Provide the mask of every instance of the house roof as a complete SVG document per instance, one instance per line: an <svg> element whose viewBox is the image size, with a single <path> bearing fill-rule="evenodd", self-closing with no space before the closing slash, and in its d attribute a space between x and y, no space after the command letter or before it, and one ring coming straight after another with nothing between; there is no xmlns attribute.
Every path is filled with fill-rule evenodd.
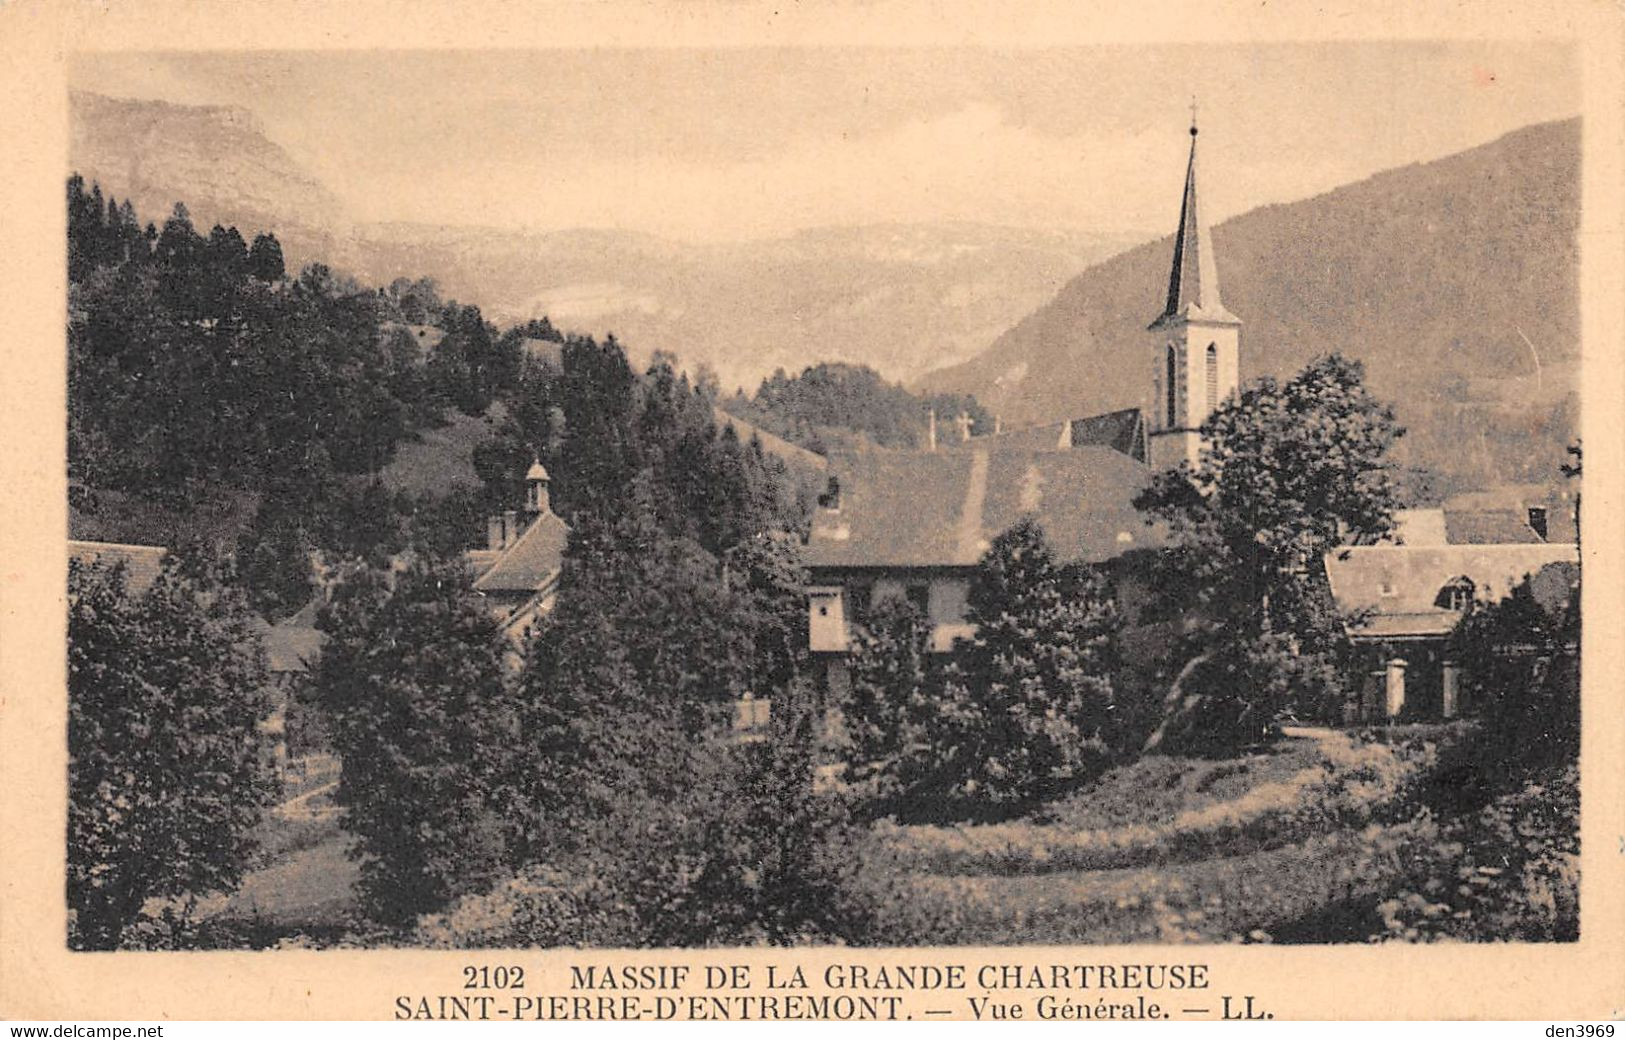
<svg viewBox="0 0 1625 1040"><path fill-rule="evenodd" d="M1200 216L1196 177L1196 150L1197 128L1193 125L1191 129L1191 145L1179 224L1174 240L1174 251L1165 308L1152 327L1175 320L1189 320L1238 325L1240 321L1223 307L1220 297L1216 262L1210 238Z"/></svg>
<svg viewBox="0 0 1625 1040"><path fill-rule="evenodd" d="M974 450L936 453L871 452L832 460L832 474L839 487L839 508L821 509L814 519L805 557L810 567L968 567L977 563L995 538L1027 514L1035 515L1061 558L1098 563L1132 549L1160 545L1160 535L1134 508L1131 501L1149 479L1150 471L1142 464L1108 447L1090 445L1065 451Z"/></svg>
<svg viewBox="0 0 1625 1040"><path fill-rule="evenodd" d="M139 595L145 593L156 580L167 551L165 547L75 540L69 540L68 545L69 558L82 564L103 567L123 566L124 570L125 588L130 594Z"/></svg>
<svg viewBox="0 0 1625 1040"><path fill-rule="evenodd" d="M1347 547L1326 555L1324 562L1332 594L1341 612L1373 612L1350 634L1366 638L1445 635L1453 629L1461 614L1439 605L1441 591L1459 577L1471 581L1478 601L1499 601L1526 577L1538 575L1549 565L1577 566L1578 548L1570 543L1536 543L1413 546L1389 545Z"/></svg>
<svg viewBox="0 0 1625 1040"><path fill-rule="evenodd" d="M553 580L559 572L569 529L562 519L549 512L543 514L523 532L513 545L502 551L474 582L474 589L483 592L535 592ZM480 565L473 559L486 551L475 551L468 554L475 567Z"/></svg>
<svg viewBox="0 0 1625 1040"><path fill-rule="evenodd" d="M1447 509L1443 510L1447 541L1455 545L1476 544L1538 543L1544 541L1528 524L1525 516L1513 509L1473 510Z"/></svg>

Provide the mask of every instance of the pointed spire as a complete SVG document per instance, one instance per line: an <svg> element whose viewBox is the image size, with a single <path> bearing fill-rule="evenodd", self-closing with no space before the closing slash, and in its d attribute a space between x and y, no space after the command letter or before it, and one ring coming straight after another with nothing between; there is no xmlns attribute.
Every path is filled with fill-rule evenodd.
<svg viewBox="0 0 1625 1040"><path fill-rule="evenodd" d="M1180 319L1240 324L1238 320L1224 308L1220 298L1218 275L1213 249L1200 216L1196 180L1196 147L1198 131L1196 124L1196 105L1192 103L1191 146L1178 229L1175 237L1173 259L1165 308L1153 326Z"/></svg>

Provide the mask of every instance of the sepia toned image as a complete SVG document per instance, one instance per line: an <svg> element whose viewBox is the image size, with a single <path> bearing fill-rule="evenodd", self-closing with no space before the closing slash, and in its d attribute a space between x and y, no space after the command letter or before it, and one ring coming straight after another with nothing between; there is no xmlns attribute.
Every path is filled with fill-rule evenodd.
<svg viewBox="0 0 1625 1040"><path fill-rule="evenodd" d="M1625 801L1618 696L1620 292L1625 290L1621 57L1599 43L1625 25L1600 11L1487 12L1474 30L1422 10L1386 16L1035 4L1018 16L887 2L803 10L716 4L331 8L29 5L0 11L40 73L0 124L18 149L5 206L25 243L0 269L15 288L1 454L17 506L0 519L10 565L0 586L0 1016L45 1020L1219 1020L1622 1016Z"/></svg>
<svg viewBox="0 0 1625 1040"><path fill-rule="evenodd" d="M75 948L865 945L1573 940L1578 936L1579 524L1578 78L1568 46L1426 44L1062 48L1024 56L966 50L88 55L72 62L68 177L70 945Z"/></svg>

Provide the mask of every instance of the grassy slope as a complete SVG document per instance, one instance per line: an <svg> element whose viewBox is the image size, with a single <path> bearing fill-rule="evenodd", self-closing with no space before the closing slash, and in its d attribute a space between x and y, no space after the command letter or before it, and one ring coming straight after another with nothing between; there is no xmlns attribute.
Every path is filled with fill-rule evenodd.
<svg viewBox="0 0 1625 1040"><path fill-rule="evenodd" d="M469 416L452 408L446 412L447 423L440 427L421 431L416 438L402 443L389 463L379 472L384 485L392 491L407 491L416 494L443 494L455 486L478 489L480 481L473 467L473 449L501 424L505 412L500 404L493 404L483 416Z"/></svg>
<svg viewBox="0 0 1625 1040"><path fill-rule="evenodd" d="M1096 943L1266 940L1270 929L1382 883L1380 856L1370 850L1411 825L1383 820L1427 772L1435 757L1424 748L1356 744L1340 733L1287 739L1271 753L1218 762L1150 757L1110 772L1088 788L1036 818L993 826L877 828L867 861L877 884L891 889L887 942L918 944ZM1458 730L1437 734L1446 742L1460 738Z"/></svg>

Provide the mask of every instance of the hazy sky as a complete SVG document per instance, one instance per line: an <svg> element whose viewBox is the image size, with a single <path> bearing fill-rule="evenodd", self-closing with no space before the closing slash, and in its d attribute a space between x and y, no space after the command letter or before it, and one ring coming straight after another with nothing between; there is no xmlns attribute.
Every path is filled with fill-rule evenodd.
<svg viewBox="0 0 1625 1040"><path fill-rule="evenodd" d="M238 105L257 113L270 136L332 189L360 219L534 227L614 227L691 238L740 238L832 224L963 220L1022 226L1166 232L1176 220L1191 96L1198 95L1206 214L1214 221L1262 204L1303 198L1384 169L1457 152L1521 126L1578 113L1581 89L1572 51L1560 44L1488 43L1133 46L1028 50L866 48L86 55L73 64L73 86L117 96Z"/></svg>

